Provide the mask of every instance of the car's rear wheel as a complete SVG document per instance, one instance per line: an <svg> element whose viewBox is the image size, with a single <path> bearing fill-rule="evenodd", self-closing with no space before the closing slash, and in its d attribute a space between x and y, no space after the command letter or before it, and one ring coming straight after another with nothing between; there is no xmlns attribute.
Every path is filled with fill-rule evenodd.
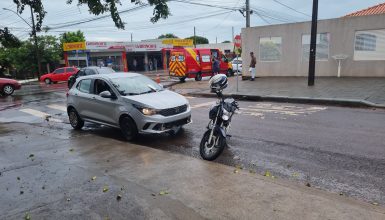
<svg viewBox="0 0 385 220"><path fill-rule="evenodd" d="M6 96L13 94L14 90L13 86L11 85L5 85L2 90L2 93Z"/></svg>
<svg viewBox="0 0 385 220"><path fill-rule="evenodd" d="M186 79L186 77L182 77L178 79L181 81L179 82L184 83Z"/></svg>
<svg viewBox="0 0 385 220"><path fill-rule="evenodd" d="M69 114L69 120L71 125L75 130L79 130L84 126L84 122L80 117L77 112L74 108L71 108L69 111L68 116Z"/></svg>
<svg viewBox="0 0 385 220"><path fill-rule="evenodd" d="M137 136L138 133L136 125L132 118L128 116L122 116L122 117L120 120L120 127L124 137L126 138L126 140L130 141L134 140Z"/></svg>
<svg viewBox="0 0 385 220"><path fill-rule="evenodd" d="M51 84L52 83L51 79L47 78L44 80L46 84Z"/></svg>

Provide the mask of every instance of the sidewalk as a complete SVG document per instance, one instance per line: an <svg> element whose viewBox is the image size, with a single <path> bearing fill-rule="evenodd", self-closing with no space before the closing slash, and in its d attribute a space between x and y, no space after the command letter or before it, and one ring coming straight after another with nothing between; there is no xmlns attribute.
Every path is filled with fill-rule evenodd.
<svg viewBox="0 0 385 220"><path fill-rule="evenodd" d="M314 87L307 87L307 78L303 77L270 77L256 78L255 81L242 80L239 76L239 91L236 90L236 77L229 78L229 84L228 88L224 90L224 94L247 99L266 101L295 102L307 103L330 104L356 106L385 107L385 78L340 78L330 77L316 78ZM209 90L207 81L197 83L195 82L189 82L184 85L180 84L172 87L177 91L184 93L190 93L190 95L212 95Z"/></svg>

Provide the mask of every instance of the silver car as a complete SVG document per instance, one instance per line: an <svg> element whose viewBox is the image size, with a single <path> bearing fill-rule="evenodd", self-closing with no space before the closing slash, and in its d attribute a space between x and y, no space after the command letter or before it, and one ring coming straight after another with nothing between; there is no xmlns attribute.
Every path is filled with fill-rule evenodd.
<svg viewBox="0 0 385 220"><path fill-rule="evenodd" d="M135 138L138 133L165 133L163 132L175 133L179 131L182 126L191 122L191 110L187 99L181 95L165 89L161 86L149 78L140 74L134 73L117 73L113 74L103 74L79 77L67 94L67 110L71 126L75 129L81 129L86 121L119 128L127 140L131 140Z"/></svg>

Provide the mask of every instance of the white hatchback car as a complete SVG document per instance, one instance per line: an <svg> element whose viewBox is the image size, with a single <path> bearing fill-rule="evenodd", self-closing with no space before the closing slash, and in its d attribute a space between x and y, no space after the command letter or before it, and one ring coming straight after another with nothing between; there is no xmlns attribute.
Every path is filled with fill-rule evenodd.
<svg viewBox="0 0 385 220"><path fill-rule="evenodd" d="M237 58L239 59L235 58L231 61L234 73L242 74L242 58L240 57Z"/></svg>
<svg viewBox="0 0 385 220"><path fill-rule="evenodd" d="M109 126L120 128L127 141L135 138L138 133L165 133L163 132L176 133L182 126L191 122L191 110L188 102L186 98L179 94L165 89L151 79L143 75L135 73L116 73L114 74L102 74L86 76L78 78L67 94L67 110L71 126L75 129L81 129L84 125L85 121L92 122Z"/></svg>

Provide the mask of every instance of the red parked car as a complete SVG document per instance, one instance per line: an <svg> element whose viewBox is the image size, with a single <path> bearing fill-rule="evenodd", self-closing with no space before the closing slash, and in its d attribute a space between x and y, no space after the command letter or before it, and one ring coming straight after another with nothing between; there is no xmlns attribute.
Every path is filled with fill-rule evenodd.
<svg viewBox="0 0 385 220"><path fill-rule="evenodd" d="M69 77L78 72L78 69L75 67L64 67L62 68L57 68L54 72L42 75L40 78L40 81L44 82L47 84L56 83L60 81L68 81Z"/></svg>
<svg viewBox="0 0 385 220"><path fill-rule="evenodd" d="M1 94L6 96L10 95L15 91L13 90L17 90L21 88L21 84L17 81L12 79L2 78L0 78L0 92Z"/></svg>

